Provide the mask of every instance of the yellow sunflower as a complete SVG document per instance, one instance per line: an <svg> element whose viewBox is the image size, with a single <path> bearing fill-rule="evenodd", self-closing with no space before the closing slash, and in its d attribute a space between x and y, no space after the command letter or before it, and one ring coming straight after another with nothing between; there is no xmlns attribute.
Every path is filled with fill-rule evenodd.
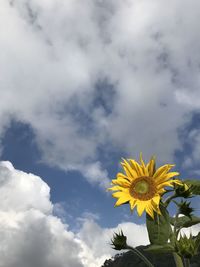
<svg viewBox="0 0 200 267"><path fill-rule="evenodd" d="M139 217L145 211L154 219L154 211L161 215L159 207L161 196L165 191L164 187L169 186L173 186L173 184L182 184L181 180L170 179L180 174L177 172L168 172L176 165L167 164L160 167L156 170L155 163L155 159L153 156L146 166L142 158L142 153L140 156L140 163L139 163L132 159L125 160L124 158L121 164L124 170L124 173L118 173L116 179L112 180L113 187L112 187L107 190L116 191L112 196L118 199L115 206L119 206L128 202L130 203L130 207L132 211L136 205Z"/></svg>

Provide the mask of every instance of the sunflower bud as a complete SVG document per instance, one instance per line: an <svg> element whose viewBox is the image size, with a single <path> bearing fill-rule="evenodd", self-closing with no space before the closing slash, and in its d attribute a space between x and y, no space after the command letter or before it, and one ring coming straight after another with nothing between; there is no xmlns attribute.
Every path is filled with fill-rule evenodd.
<svg viewBox="0 0 200 267"><path fill-rule="evenodd" d="M199 236L195 237L193 237L190 233L190 237L185 236L187 235L181 236L180 237L178 241L176 241L175 249L179 255L184 257L185 258L191 259L194 256L198 254L199 244L199 240L200 242Z"/></svg>
<svg viewBox="0 0 200 267"><path fill-rule="evenodd" d="M116 234L118 233L114 233L113 238L111 241L111 245L113 246L113 249L118 250L126 249L127 247L127 242L126 244L127 237L125 236L124 235L122 231L120 232L122 233Z"/></svg>
<svg viewBox="0 0 200 267"><path fill-rule="evenodd" d="M191 202L189 202L181 200L181 202L179 203L175 201L174 202L178 207L179 208L178 213L181 214L182 214L190 218L191 220L192 213L194 210L194 209L190 207Z"/></svg>
<svg viewBox="0 0 200 267"><path fill-rule="evenodd" d="M181 197L188 198L192 196L192 193L189 186L185 183L184 183L181 185L176 184L175 187L175 192L178 197Z"/></svg>

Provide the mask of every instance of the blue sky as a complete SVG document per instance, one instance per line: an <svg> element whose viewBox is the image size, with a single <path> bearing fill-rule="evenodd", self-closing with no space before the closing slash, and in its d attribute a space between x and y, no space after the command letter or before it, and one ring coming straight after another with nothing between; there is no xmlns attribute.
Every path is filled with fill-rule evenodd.
<svg viewBox="0 0 200 267"><path fill-rule="evenodd" d="M199 52L200 46L199 27L200 4L196 1L171 0L167 2L163 0L150 1L146 0L70 0L66 1L60 0L3 0L0 6L0 49L2 53L0 60L1 72L0 85L0 222L3 246L14 252L8 257L0 248L0 255L4 266L14 267L65 267L100 267L102 263L114 253L108 244L113 232L120 228L130 235L130 241L134 246L148 243L144 217L138 218L135 212L131 215L128 206L113 208L115 200L105 191L111 180L120 170L121 157L138 158L142 150L146 163L152 155L156 155L158 166L167 163L176 163L175 169L181 173L181 178L200 178L200 84L199 73L200 59ZM73 252L69 255L64 253L65 247L71 247ZM198 215L199 211L198 199L194 203ZM10 243L10 236L17 242ZM27 244L27 236L31 241ZM193 230L198 232L198 227ZM45 245L41 242L40 235Z"/></svg>
<svg viewBox="0 0 200 267"><path fill-rule="evenodd" d="M145 221L141 219L139 221L137 217L133 218L131 214L128 206L115 210L113 207L115 200L111 198L111 194L106 191L106 188L100 188L89 183L83 177L80 172L74 171L65 172L55 167L50 167L42 162L40 153L34 139L34 134L29 126L18 122L12 122L10 127L7 131L2 141L4 145L1 160L7 161L8 160L13 164L16 169L22 170L28 173L31 172L41 177L49 186L51 190L51 201L54 203L59 203L65 211L62 215L71 228L73 228L77 218L81 217L85 213L91 213L97 216L98 222L104 227L115 227L119 222L133 220L142 223ZM110 179L115 178L117 171L121 168L117 165L120 159L120 154L116 156L113 152L113 159L115 159L115 166L114 165L104 163L108 168Z"/></svg>

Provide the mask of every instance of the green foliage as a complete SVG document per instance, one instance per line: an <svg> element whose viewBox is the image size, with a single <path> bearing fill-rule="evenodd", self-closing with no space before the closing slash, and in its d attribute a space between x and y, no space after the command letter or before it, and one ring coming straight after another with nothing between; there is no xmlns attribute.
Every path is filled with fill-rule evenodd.
<svg viewBox="0 0 200 267"><path fill-rule="evenodd" d="M176 241L176 250L179 255L185 258L189 258L190 259L196 255L198 254L199 247L200 243L200 241L199 234L197 237L193 237L190 233L190 235L188 238L186 235L182 236L180 236L180 239Z"/></svg>
<svg viewBox="0 0 200 267"><path fill-rule="evenodd" d="M146 222L149 238L151 244L154 245L163 245L167 243L171 232L171 228L170 224L169 215L167 210L161 203L160 207L161 213L163 215L159 215L156 213L154 213L155 218L153 220L147 213L146 216Z"/></svg>
<svg viewBox="0 0 200 267"><path fill-rule="evenodd" d="M165 253L174 252L174 247L170 244L167 244L163 245L150 245L147 249L146 247L145 251L156 253Z"/></svg>
<svg viewBox="0 0 200 267"><path fill-rule="evenodd" d="M200 218L196 216L191 216L190 218L186 216L182 216L182 217L177 218L176 225L177 228L182 228L186 227L184 228L190 227L199 223L200 223ZM174 227L175 223L175 218L170 217L170 222Z"/></svg>

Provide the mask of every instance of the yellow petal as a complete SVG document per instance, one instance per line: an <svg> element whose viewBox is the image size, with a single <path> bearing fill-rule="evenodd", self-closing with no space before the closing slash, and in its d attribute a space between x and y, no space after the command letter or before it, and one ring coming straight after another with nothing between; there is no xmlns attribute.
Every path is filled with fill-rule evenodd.
<svg viewBox="0 0 200 267"><path fill-rule="evenodd" d="M176 165L165 164L167 165L164 165L158 168L153 176L155 179L158 177L165 175L171 168L175 166Z"/></svg>
<svg viewBox="0 0 200 267"><path fill-rule="evenodd" d="M166 181L168 182L160 183L157 187L158 190L165 187L170 186L172 187L173 185L172 186L172 181Z"/></svg>
<svg viewBox="0 0 200 267"><path fill-rule="evenodd" d="M143 172L145 176L149 176L149 173L147 168L143 160L142 156L142 152L141 151L140 156L141 167L143 170Z"/></svg>
<svg viewBox="0 0 200 267"><path fill-rule="evenodd" d="M115 202L115 207L119 206L129 201L131 197L131 196L127 194L122 196L117 200L116 204Z"/></svg>
<svg viewBox="0 0 200 267"><path fill-rule="evenodd" d="M118 191L124 189L120 186L113 186L113 187L106 189L109 191Z"/></svg>
<svg viewBox="0 0 200 267"><path fill-rule="evenodd" d="M137 203L137 211L139 216L141 216L144 211L146 207L146 201L142 201L138 200Z"/></svg>
<svg viewBox="0 0 200 267"><path fill-rule="evenodd" d="M120 164L123 166L124 170L126 173L128 177L133 178L133 179L138 177L138 176L136 172L124 158L123 160L125 161Z"/></svg>
<svg viewBox="0 0 200 267"><path fill-rule="evenodd" d="M129 196L130 198L130 194L126 193L128 192L123 192L122 191L118 192L115 192L111 195L115 198L120 198L124 196Z"/></svg>
<svg viewBox="0 0 200 267"><path fill-rule="evenodd" d="M177 180L172 180L164 182L165 183L159 183L161 184L157 185L157 188L158 190L164 187L168 186L173 187L174 185L173 184L183 185L182 184L182 182L181 181L176 179Z"/></svg>
<svg viewBox="0 0 200 267"><path fill-rule="evenodd" d="M155 206L159 206L160 200L160 195L159 194L155 195L152 199L152 201L157 205Z"/></svg>
<svg viewBox="0 0 200 267"><path fill-rule="evenodd" d="M112 180L112 184L119 185L123 187L130 187L130 182L126 180L122 179L114 179L116 180Z"/></svg>
<svg viewBox="0 0 200 267"><path fill-rule="evenodd" d="M137 177L140 176L144 176L144 173L142 168L141 167L135 160L131 159L128 161L130 161L132 168L136 171L137 175Z"/></svg>
<svg viewBox="0 0 200 267"><path fill-rule="evenodd" d="M133 210L137 203L137 200L135 199L131 199L130 202L130 206L131 210Z"/></svg>
<svg viewBox="0 0 200 267"><path fill-rule="evenodd" d="M152 199L151 201L152 207L157 214L161 215L160 209L158 204L156 204Z"/></svg>
<svg viewBox="0 0 200 267"><path fill-rule="evenodd" d="M117 179L124 179L125 181L129 180L127 181L132 181L132 178L131 178L127 176L122 173L118 172L120 173L117 173Z"/></svg>
<svg viewBox="0 0 200 267"><path fill-rule="evenodd" d="M151 202L149 201L148 205L146 207L146 211L154 220L154 212Z"/></svg>
<svg viewBox="0 0 200 267"><path fill-rule="evenodd" d="M182 181L178 179L175 179L170 182L180 185L183 185L183 182Z"/></svg>
<svg viewBox="0 0 200 267"><path fill-rule="evenodd" d="M163 188L160 189L156 192L160 195L161 195L167 191Z"/></svg>
<svg viewBox="0 0 200 267"><path fill-rule="evenodd" d="M152 157L149 163L148 169L149 173L149 176L152 177L153 177L155 170L155 157Z"/></svg>
<svg viewBox="0 0 200 267"><path fill-rule="evenodd" d="M160 180L162 183L162 181L166 181L174 177L179 175L179 172L171 172L166 174L162 176L161 176L156 179L156 184L159 184Z"/></svg>

